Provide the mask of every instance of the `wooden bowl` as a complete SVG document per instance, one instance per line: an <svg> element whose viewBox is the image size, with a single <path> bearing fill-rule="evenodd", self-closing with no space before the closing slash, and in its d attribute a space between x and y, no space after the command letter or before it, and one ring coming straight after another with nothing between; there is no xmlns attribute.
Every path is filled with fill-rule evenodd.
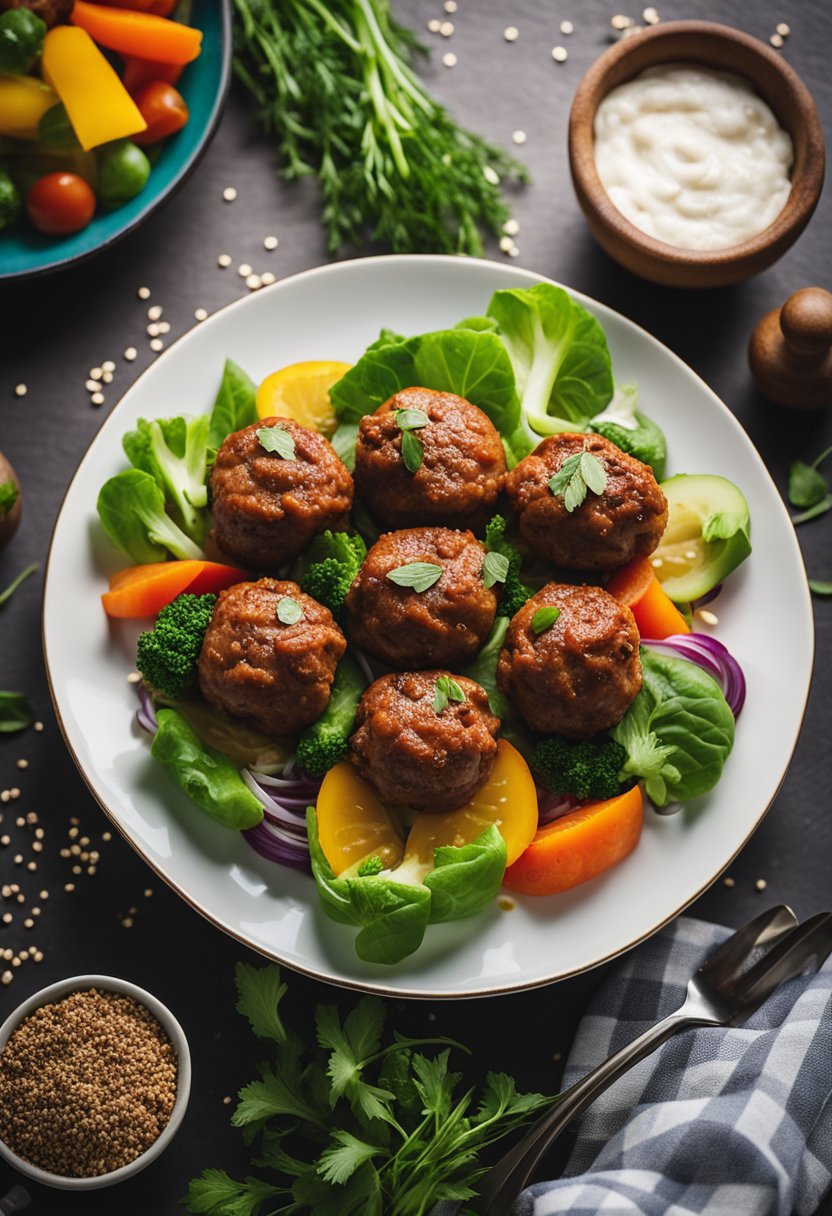
<svg viewBox="0 0 832 1216"><path fill-rule="evenodd" d="M664 285L691 288L716 287L738 282L768 267L792 245L808 222L819 200L824 178L824 140L815 102L797 73L771 48L742 32L720 24L697 21L676 21L661 24L623 39L599 57L583 77L576 92L570 114L568 135L570 170L579 202L595 239L612 258L637 275ZM613 88L655 65L684 62L726 71L745 77L771 108L782 128L788 132L794 145L791 192L783 210L766 229L738 245L713 251L682 249L649 236L628 220L613 204L599 178L594 159L594 117L599 103Z"/></svg>

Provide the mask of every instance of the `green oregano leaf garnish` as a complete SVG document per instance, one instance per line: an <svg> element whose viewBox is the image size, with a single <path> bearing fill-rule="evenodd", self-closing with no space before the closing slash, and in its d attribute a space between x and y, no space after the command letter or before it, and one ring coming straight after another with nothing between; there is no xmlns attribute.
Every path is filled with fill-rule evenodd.
<svg viewBox="0 0 832 1216"><path fill-rule="evenodd" d="M297 623L304 618L304 611L300 604L293 598L289 596L284 596L278 602L276 612L277 618L282 624L291 625Z"/></svg>
<svg viewBox="0 0 832 1216"><path fill-rule="evenodd" d="M443 574L443 568L433 563L423 562L411 562L393 569L386 574L387 579L399 586L413 589L417 592L423 592L435 584Z"/></svg>
<svg viewBox="0 0 832 1216"><path fill-rule="evenodd" d="M433 703L433 710L438 715L448 706L450 702L463 703L467 700L465 694L459 683L453 677L441 676L436 679Z"/></svg>
<svg viewBox="0 0 832 1216"><path fill-rule="evenodd" d="M415 432L429 424L429 417L424 411L413 408L394 410L394 418L402 433L401 449L403 461L408 472L415 473L422 466L424 452L421 440Z"/></svg>
<svg viewBox="0 0 832 1216"><path fill-rule="evenodd" d="M535 635L539 635L551 627L557 620L560 614L560 610L557 606L547 605L538 609L535 613L530 624Z"/></svg>
<svg viewBox="0 0 832 1216"><path fill-rule="evenodd" d="M563 498L564 507L569 514L584 502L588 489L597 495L604 493L607 482L607 474L605 468L595 456L586 450L580 453L575 453L566 458L558 472L549 480L548 487L554 496Z"/></svg>
<svg viewBox="0 0 832 1216"><path fill-rule="evenodd" d="M485 556L482 571L483 584L485 588L491 588L496 583L504 583L509 572L510 564L509 558L496 551L489 551Z"/></svg>
<svg viewBox="0 0 832 1216"><path fill-rule="evenodd" d="M267 451L275 454L284 460L294 460L296 456L294 439L281 422L271 427L261 427L256 433L261 446Z"/></svg>

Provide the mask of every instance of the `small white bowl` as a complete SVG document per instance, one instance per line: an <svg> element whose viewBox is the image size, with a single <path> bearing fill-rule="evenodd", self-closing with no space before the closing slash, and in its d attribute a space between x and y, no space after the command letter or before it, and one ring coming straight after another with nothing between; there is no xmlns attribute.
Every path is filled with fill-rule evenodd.
<svg viewBox="0 0 832 1216"><path fill-rule="evenodd" d="M34 1181L57 1189L82 1191L108 1187L132 1177L154 1161L167 1147L181 1124L188 1104L191 1080L191 1061L186 1037L179 1023L170 1011L153 995L128 981L104 975L80 975L57 982L37 992L13 1011L0 1027L0 1055L4 1050L9 1038L23 1020L41 1006L59 1001L73 993L94 988L130 997L146 1007L162 1026L171 1041L177 1057L177 1095L169 1121L155 1142L132 1162L116 1170L93 1177L69 1177L48 1172L21 1158L0 1139L0 1156L18 1171Z"/></svg>

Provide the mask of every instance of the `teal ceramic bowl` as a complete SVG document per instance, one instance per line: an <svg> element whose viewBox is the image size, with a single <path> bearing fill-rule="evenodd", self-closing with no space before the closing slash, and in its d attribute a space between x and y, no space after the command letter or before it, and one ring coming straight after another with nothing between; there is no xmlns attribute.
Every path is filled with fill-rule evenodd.
<svg viewBox="0 0 832 1216"><path fill-rule="evenodd" d="M190 116L187 126L165 141L145 189L133 200L113 211L99 210L90 224L82 232L64 237L51 237L38 233L23 216L11 231L0 233L0 281L32 276L57 270L89 257L119 240L137 227L182 185L207 147L218 123L230 81L231 39L230 0L192 0L190 23L203 31L202 52L196 60L187 66L177 86L188 104Z"/></svg>

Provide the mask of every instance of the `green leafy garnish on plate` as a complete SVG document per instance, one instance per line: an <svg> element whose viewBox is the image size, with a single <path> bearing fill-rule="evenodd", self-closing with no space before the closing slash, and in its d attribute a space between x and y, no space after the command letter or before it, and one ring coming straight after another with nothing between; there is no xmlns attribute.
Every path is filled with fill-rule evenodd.
<svg viewBox="0 0 832 1216"><path fill-rule="evenodd" d="M262 427L256 432L259 443L267 452L275 454L282 459L291 460L296 459L295 448L295 443L293 438L282 424L279 423L271 427Z"/></svg>
<svg viewBox="0 0 832 1216"><path fill-rule="evenodd" d="M567 457L558 471L547 483L553 496L562 497L564 506L567 512L571 513L585 501L588 490L599 496L604 492L607 482L606 470L599 460L587 450Z"/></svg>
<svg viewBox="0 0 832 1216"><path fill-rule="evenodd" d="M440 578L443 572L443 568L437 564L416 561L395 568L386 574L387 579L399 586L412 589L419 593L423 592L435 584Z"/></svg>
<svg viewBox="0 0 832 1216"><path fill-rule="evenodd" d="M505 584L510 570L510 561L509 557L495 550L491 550L485 554L482 571L483 583L486 588L491 588L497 583Z"/></svg>
<svg viewBox="0 0 832 1216"><path fill-rule="evenodd" d="M456 680L448 676L441 676L436 679L433 703L433 710L438 715L452 702L463 703L467 700L464 691Z"/></svg>
<svg viewBox="0 0 832 1216"><path fill-rule="evenodd" d="M531 625L533 631L536 635L540 635L551 627L558 620L560 613L560 609L552 605L545 605L536 611L532 618Z"/></svg>

